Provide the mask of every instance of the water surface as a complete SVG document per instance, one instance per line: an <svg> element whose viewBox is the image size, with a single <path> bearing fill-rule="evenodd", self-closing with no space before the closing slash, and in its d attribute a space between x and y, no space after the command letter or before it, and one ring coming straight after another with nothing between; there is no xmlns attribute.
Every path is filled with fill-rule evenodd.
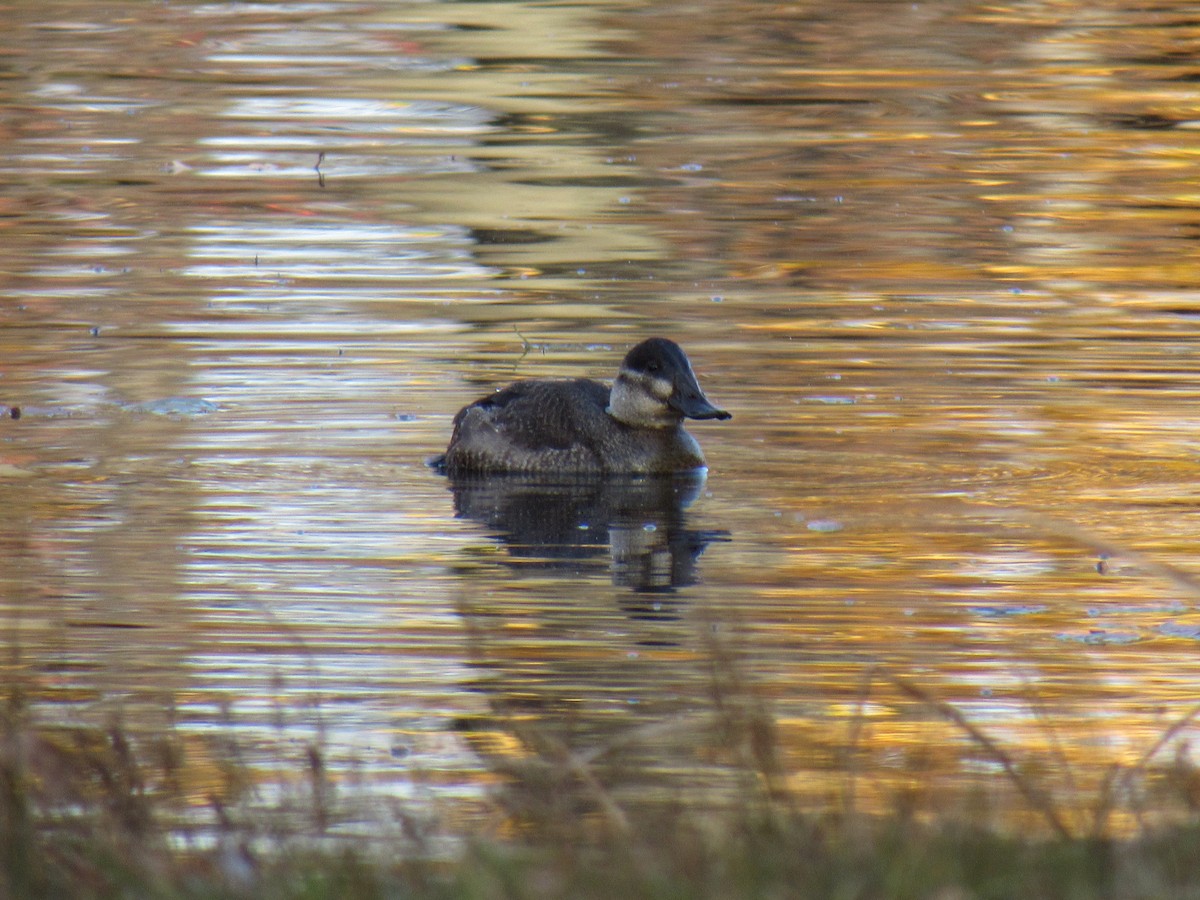
<svg viewBox="0 0 1200 900"><path fill-rule="evenodd" d="M353 835L396 823L394 802L447 835L498 825L492 791L508 766L564 747L596 769L617 805L682 797L721 805L738 791L742 762L721 739L721 715L766 716L778 751L769 776L803 803L889 808L901 798L944 814L984 790L1000 812L1039 819L988 745L1014 759L1072 822L1113 799L1104 779L1118 770L1121 813L1174 810L1173 761L1190 759L1190 726L1159 739L1195 709L1200 608L1193 555L1200 534L1195 291L1197 255L1195 24L1181 7L846 2L820 5L509 2L86 4L68 1L13 6L4 47L0 300L0 535L10 672L47 723L183 735L201 818L228 740L259 775L260 806L292 796L309 747L319 747L340 799L331 829ZM517 377L610 377L627 347L656 333L677 339L731 422L694 425L712 468L695 496L635 495L464 494L423 464L444 446L455 410ZM513 527L512 508L553 509L552 528Z"/></svg>

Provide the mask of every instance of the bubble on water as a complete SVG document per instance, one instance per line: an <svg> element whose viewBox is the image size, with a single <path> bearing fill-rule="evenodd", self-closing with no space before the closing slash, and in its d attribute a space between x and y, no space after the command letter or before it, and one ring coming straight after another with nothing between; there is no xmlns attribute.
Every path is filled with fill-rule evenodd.
<svg viewBox="0 0 1200 900"><path fill-rule="evenodd" d="M808 522L806 526L808 530L823 533L830 533L842 530L844 526L841 522L831 519L816 519Z"/></svg>

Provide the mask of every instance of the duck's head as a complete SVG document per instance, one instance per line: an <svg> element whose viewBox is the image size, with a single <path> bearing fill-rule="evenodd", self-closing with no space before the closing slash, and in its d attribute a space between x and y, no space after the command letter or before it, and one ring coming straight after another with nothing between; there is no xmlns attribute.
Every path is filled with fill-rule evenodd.
<svg viewBox="0 0 1200 900"><path fill-rule="evenodd" d="M679 346L669 339L651 338L635 346L625 357L611 391L608 411L615 419L631 426L643 428L663 428L676 426L684 418L730 420L731 414L711 404L701 389L687 357Z"/></svg>

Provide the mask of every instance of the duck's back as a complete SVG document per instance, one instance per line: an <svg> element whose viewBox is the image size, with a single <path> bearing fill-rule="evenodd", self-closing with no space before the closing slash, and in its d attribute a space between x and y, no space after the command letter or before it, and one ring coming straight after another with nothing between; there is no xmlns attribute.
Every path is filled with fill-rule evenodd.
<svg viewBox="0 0 1200 900"><path fill-rule="evenodd" d="M594 439L614 424L606 412L610 390L603 384L585 378L566 381L532 380L517 382L462 409L455 417L453 435L442 465L450 472L516 472L597 471L602 468Z"/></svg>
<svg viewBox="0 0 1200 900"><path fill-rule="evenodd" d="M615 420L607 412L610 390L605 384L586 379L558 381L540 380L519 381L466 407L456 415L449 449L436 463L452 474L497 472L536 473L591 473L672 471L704 464L698 447L682 429L633 429Z"/></svg>

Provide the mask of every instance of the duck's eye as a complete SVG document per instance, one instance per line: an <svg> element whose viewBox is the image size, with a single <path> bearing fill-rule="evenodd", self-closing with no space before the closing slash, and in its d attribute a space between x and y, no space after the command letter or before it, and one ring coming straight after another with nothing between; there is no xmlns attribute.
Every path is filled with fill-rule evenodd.
<svg viewBox="0 0 1200 900"><path fill-rule="evenodd" d="M647 371L654 373L661 370L661 364L657 361L652 361L647 364Z"/></svg>

